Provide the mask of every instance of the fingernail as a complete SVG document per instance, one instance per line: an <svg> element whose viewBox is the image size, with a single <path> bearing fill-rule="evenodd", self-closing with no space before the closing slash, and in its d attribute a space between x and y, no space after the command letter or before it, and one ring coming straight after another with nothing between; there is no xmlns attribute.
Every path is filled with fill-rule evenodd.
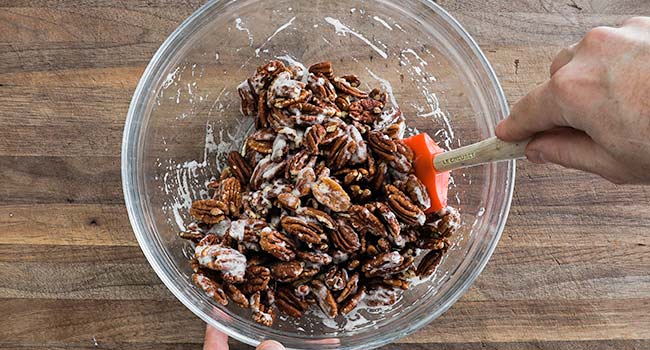
<svg viewBox="0 0 650 350"><path fill-rule="evenodd" d="M526 152L526 156L529 161L538 164L545 164L546 162L541 152L533 150L530 150Z"/></svg>
<svg viewBox="0 0 650 350"><path fill-rule="evenodd" d="M285 350L285 347L276 341L270 340L268 340L263 342L255 349L258 350Z"/></svg>

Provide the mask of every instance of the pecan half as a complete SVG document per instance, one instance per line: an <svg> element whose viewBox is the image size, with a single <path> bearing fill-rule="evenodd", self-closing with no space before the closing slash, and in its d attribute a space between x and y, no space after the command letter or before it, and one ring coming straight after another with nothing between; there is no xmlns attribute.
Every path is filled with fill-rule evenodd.
<svg viewBox="0 0 650 350"><path fill-rule="evenodd" d="M316 221L320 224L328 229L332 230L336 229L336 222L328 214L323 211L314 208L308 207L301 207L295 212L298 214L306 217Z"/></svg>
<svg viewBox="0 0 650 350"><path fill-rule="evenodd" d="M309 72L316 75L321 74L326 78L330 80L334 79L334 75L332 67L332 63L329 61L323 61L325 62L316 63L309 67Z"/></svg>
<svg viewBox="0 0 650 350"><path fill-rule="evenodd" d="M255 265L253 266L248 266L246 270L245 279L245 283L241 286L241 290L246 294L252 294L259 291L266 289L271 278L271 274L269 269L264 266Z"/></svg>
<svg viewBox="0 0 650 350"><path fill-rule="evenodd" d="M343 188L334 179L327 177L321 177L311 186L312 194L317 201L327 207L336 212L342 212L348 210L351 205L350 198Z"/></svg>
<svg viewBox="0 0 650 350"><path fill-rule="evenodd" d="M342 78L337 77L332 80L332 83L336 89L340 91L343 94L349 95L357 98L362 99L368 97L368 94L351 85L349 82Z"/></svg>
<svg viewBox="0 0 650 350"><path fill-rule="evenodd" d="M349 313L356 308L362 299L364 298L366 290L365 286L362 286L358 291L344 302L342 304L340 308L340 313L343 314L347 314Z"/></svg>
<svg viewBox="0 0 650 350"><path fill-rule="evenodd" d="M289 216L284 216L281 220L281 226L286 233L306 243L317 244L321 242L323 235L322 229L317 225L310 223L302 218Z"/></svg>
<svg viewBox="0 0 650 350"><path fill-rule="evenodd" d="M254 95L250 86L246 81L238 86L238 93L240 97L241 103L240 108L241 106L241 113L246 116L251 116L255 115L257 108L255 95Z"/></svg>
<svg viewBox="0 0 650 350"><path fill-rule="evenodd" d="M300 203L300 199L293 194L289 193L282 193L278 195L277 200L278 205L283 208L290 210L295 210L299 207Z"/></svg>
<svg viewBox="0 0 650 350"><path fill-rule="evenodd" d="M355 230L356 229L359 233L369 233L381 237L385 237L387 234L386 229L380 220L366 208L360 205L352 205L349 210L350 218L349 222Z"/></svg>
<svg viewBox="0 0 650 350"><path fill-rule="evenodd" d="M304 296L297 295L296 291L292 290L291 287L283 286L278 288L276 295L276 303L279 309L283 312L291 316L296 317L301 317L304 312L308 310L309 304L305 301Z"/></svg>
<svg viewBox="0 0 650 350"><path fill-rule="evenodd" d="M288 160L285 177L290 178L296 177L302 170L308 167L311 168L315 167L317 157L306 150L302 150L297 153Z"/></svg>
<svg viewBox="0 0 650 350"><path fill-rule="evenodd" d="M263 304L261 301L261 292L255 292L251 297L249 301L250 307L253 312L253 320L268 327L271 327L275 319L275 310L271 306Z"/></svg>
<svg viewBox="0 0 650 350"><path fill-rule="evenodd" d="M228 211L227 206L223 202L213 199L208 199L204 200L198 200L193 202L190 211L190 215L195 218L207 224L216 224L226 219L226 215Z"/></svg>
<svg viewBox="0 0 650 350"><path fill-rule="evenodd" d="M347 281L346 285L336 299L337 303L341 303L350 296L356 293L358 289L359 279L359 275L358 273L354 273Z"/></svg>
<svg viewBox="0 0 650 350"><path fill-rule="evenodd" d="M241 185L238 179L233 177L221 181L220 186L221 201L228 205L228 214L231 216L238 216L242 204Z"/></svg>
<svg viewBox="0 0 650 350"><path fill-rule="evenodd" d="M302 260L316 264L323 265L327 265L332 262L332 258L329 254L322 252L315 251L311 252L305 251L298 251L296 256Z"/></svg>
<svg viewBox="0 0 650 350"><path fill-rule="evenodd" d="M200 265L216 271L220 271L223 279L228 282L235 283L243 282L246 269L246 257L235 249L218 245L198 245L195 249L195 257L198 261Z"/></svg>
<svg viewBox="0 0 650 350"><path fill-rule="evenodd" d="M249 149L262 154L271 154L272 150L273 143L277 134L273 129L266 129L260 129L256 131L247 138L246 142L246 146L247 154Z"/></svg>
<svg viewBox="0 0 650 350"><path fill-rule="evenodd" d="M338 229L331 232L330 237L334 246L344 252L349 254L357 252L361 247L359 237L355 231L343 220L339 219L337 223L338 225Z"/></svg>
<svg viewBox="0 0 650 350"><path fill-rule="evenodd" d="M208 296L212 298L216 301L224 306L228 304L228 300L225 293L220 285L216 282L211 279L200 272L192 274L192 281L205 292Z"/></svg>
<svg viewBox="0 0 650 350"><path fill-rule="evenodd" d="M271 266L271 274L277 281L282 282L292 282L298 279L302 273L304 268L304 262L292 261L290 262L282 262L276 263Z"/></svg>
<svg viewBox="0 0 650 350"><path fill-rule="evenodd" d="M324 313L331 318L337 317L338 313L338 306L330 290L326 287L324 283L318 280L313 280L311 283L312 294L315 296L317 303Z"/></svg>
<svg viewBox="0 0 650 350"><path fill-rule="evenodd" d="M228 283L224 285L224 289L226 293L227 296L234 302L241 307L246 308L250 307L249 306L249 301L247 297L235 286L229 283Z"/></svg>
<svg viewBox="0 0 650 350"><path fill-rule="evenodd" d="M401 232L401 227L399 222L394 212L390 208L389 206L381 202L373 203L375 211L384 223L386 227L389 234L394 237L398 237Z"/></svg>
<svg viewBox="0 0 650 350"><path fill-rule="evenodd" d="M421 278L425 278L431 276L435 271L437 267L440 263L442 259L443 255L443 251L439 250L432 250L426 254L417 267L417 275Z"/></svg>
<svg viewBox="0 0 650 350"><path fill-rule="evenodd" d="M374 131L368 131L368 143L372 151L381 159L387 161L391 161L395 159L395 153L397 149L395 142L382 132Z"/></svg>
<svg viewBox="0 0 650 350"><path fill-rule="evenodd" d="M395 141L396 147L395 159L392 161L390 163L393 168L399 172L404 173L408 173L412 172L413 168L413 163L415 155L411 149L401 140Z"/></svg>
<svg viewBox="0 0 650 350"><path fill-rule="evenodd" d="M347 270L338 268L337 266L332 266L326 273L323 280L326 286L332 291L341 291L346 287L348 279L348 274Z"/></svg>
<svg viewBox="0 0 650 350"><path fill-rule="evenodd" d="M389 275L393 273L399 269L404 261L404 259L399 252L389 252L387 253L382 253L374 257L362 265L361 269L367 277L382 276Z"/></svg>
<svg viewBox="0 0 650 350"><path fill-rule="evenodd" d="M252 173L252 169L247 163L243 156L237 151L232 151L228 154L227 161L229 166L232 172L241 184L247 184L250 178Z"/></svg>
<svg viewBox="0 0 650 350"><path fill-rule="evenodd" d="M419 207L411 202L406 195L394 186L389 184L390 185L386 185L386 191L388 194L388 205L401 220L410 225L423 225L426 219L425 215Z"/></svg>
<svg viewBox="0 0 650 350"><path fill-rule="evenodd" d="M442 236L447 237L451 236L454 232L458 230L461 221L459 212L453 208L449 207L443 209L442 217L439 222L437 226L438 231Z"/></svg>
<svg viewBox="0 0 650 350"><path fill-rule="evenodd" d="M297 177L296 182L295 190L294 194L300 197L308 196L311 192L311 185L316 179L316 175L312 167L307 167L300 170Z"/></svg>
<svg viewBox="0 0 650 350"><path fill-rule="evenodd" d="M179 237L192 241L197 242L201 240L204 236L204 234L198 231L193 231L189 230L187 231L183 231L178 233Z"/></svg>
<svg viewBox="0 0 650 350"><path fill-rule="evenodd" d="M322 125L316 124L307 129L304 137L303 144L307 151L313 154L318 154L319 150L318 147L321 141L326 134L327 133L325 129Z"/></svg>
<svg viewBox="0 0 650 350"><path fill-rule="evenodd" d="M253 189L259 189L263 183L270 182L282 174L286 166L286 160L278 163L272 161L270 156L267 156L259 162L253 171L251 178L250 184Z"/></svg>
<svg viewBox="0 0 650 350"><path fill-rule="evenodd" d="M431 205L431 201L426 187L415 175L411 174L407 178L404 186L404 190L409 196L412 202L419 206L423 210L427 210Z"/></svg>
<svg viewBox="0 0 650 350"><path fill-rule="evenodd" d="M276 258L282 261L289 261L294 260L296 255L294 243L288 238L280 233L267 227L260 232L261 235L260 240L260 245L262 249Z"/></svg>

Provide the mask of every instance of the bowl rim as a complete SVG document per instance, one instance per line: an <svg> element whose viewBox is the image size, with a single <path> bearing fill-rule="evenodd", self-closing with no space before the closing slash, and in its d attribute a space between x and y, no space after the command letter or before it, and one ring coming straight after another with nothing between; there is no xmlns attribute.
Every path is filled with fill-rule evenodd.
<svg viewBox="0 0 650 350"><path fill-rule="evenodd" d="M139 214L144 214L143 209L140 205L140 193L131 190L139 180L137 168L134 160L138 158L138 142L132 142L139 139L142 123L137 116L142 103L151 92L145 89L156 77L155 73L161 69L167 55L174 47L181 43L180 38L191 32L191 26L214 7L230 1L226 0L209 0L190 15L168 36L150 60L134 92L128 111L123 134L121 152L121 173L124 197L129 219L140 248L154 271L174 296L194 314L213 327L239 341L255 346L259 341L219 323L190 301L185 295L173 282L171 277L164 271L151 250L145 248L148 244L144 233L147 228L145 224L137 219ZM469 273L465 282L437 309L412 324L402 332L366 343L366 348L373 348L388 344L418 330L444 313L460 298L475 281L487 264L498 244L508 218L515 184L516 164L514 160L507 162L508 183L506 185L506 200L502 208L500 217L494 237L473 270ZM499 101L500 107L505 116L510 114L505 94L494 70L478 44L458 21L442 7L431 0L418 0L443 19L466 43L480 63L492 85Z"/></svg>

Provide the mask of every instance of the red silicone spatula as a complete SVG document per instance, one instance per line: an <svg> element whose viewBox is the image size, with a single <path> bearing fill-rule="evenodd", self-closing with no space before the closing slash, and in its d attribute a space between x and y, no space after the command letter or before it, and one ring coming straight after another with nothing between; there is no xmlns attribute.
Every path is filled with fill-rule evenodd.
<svg viewBox="0 0 650 350"><path fill-rule="evenodd" d="M420 134L402 140L415 152L415 161L414 166L416 176L427 188L432 204L426 213L436 212L447 206L447 195L449 180L449 171L497 161L516 159L524 157L526 146L529 140L516 143L505 142L494 137L450 151L443 151L428 134Z"/></svg>

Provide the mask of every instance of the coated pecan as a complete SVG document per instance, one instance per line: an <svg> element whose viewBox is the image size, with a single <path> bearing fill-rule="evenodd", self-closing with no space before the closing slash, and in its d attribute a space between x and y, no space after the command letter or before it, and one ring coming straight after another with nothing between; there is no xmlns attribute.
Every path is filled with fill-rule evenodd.
<svg viewBox="0 0 650 350"><path fill-rule="evenodd" d="M412 202L419 206L423 210L427 210L431 205L431 201L426 187L414 174L409 174L405 182L404 186L404 190L409 196Z"/></svg>
<svg viewBox="0 0 650 350"><path fill-rule="evenodd" d="M306 150L302 150L297 153L292 157L288 160L285 177L290 178L296 177L303 169L308 167L312 169L315 165L317 157Z"/></svg>
<svg viewBox="0 0 650 350"><path fill-rule="evenodd" d="M322 138L321 143L323 145L329 145L335 141L339 140L340 137L345 136L345 125L341 120L337 119L338 120L331 120L325 123L324 127L326 131L326 135Z"/></svg>
<svg viewBox="0 0 650 350"><path fill-rule="evenodd" d="M205 292L208 296L212 298L216 301L224 306L228 304L228 300L225 293L220 285L216 282L211 279L200 272L192 274L192 281Z"/></svg>
<svg viewBox="0 0 650 350"><path fill-rule="evenodd" d="M387 278L389 279L384 279L382 280L383 284L384 284L391 287L395 287L399 288L403 290L408 290L410 286L410 284L407 280L399 278Z"/></svg>
<svg viewBox="0 0 650 350"><path fill-rule="evenodd" d="M214 199L208 199L204 200L198 200L193 202L190 211L190 215L199 220L207 224L216 224L226 219L226 215L228 211L228 207L222 202Z"/></svg>
<svg viewBox="0 0 650 350"><path fill-rule="evenodd" d="M346 80L351 86L355 87L359 87L361 84L361 82L357 75L352 74L346 75L342 76L342 78Z"/></svg>
<svg viewBox="0 0 650 350"><path fill-rule="evenodd" d="M221 201L228 205L228 214L235 217L239 215L239 212L242 205L241 184L236 178L229 178L221 181L220 186Z"/></svg>
<svg viewBox="0 0 650 350"><path fill-rule="evenodd" d="M417 267L417 275L421 278L425 278L431 276L435 271L437 267L440 263L443 255L443 251L439 250L432 250L425 255Z"/></svg>
<svg viewBox="0 0 650 350"><path fill-rule="evenodd" d="M362 108L366 111L371 112L375 114L380 114L384 108L384 104L380 101L373 98L367 98L360 100L360 101Z"/></svg>
<svg viewBox="0 0 650 350"><path fill-rule="evenodd" d="M385 162L379 162L376 167L376 171L373 178L372 179L370 184L372 189L377 190L379 190L384 184L387 174L387 170L388 168Z"/></svg>
<svg viewBox="0 0 650 350"><path fill-rule="evenodd" d="M412 150L405 144L400 140L395 141L396 147L395 159L392 161L390 163L393 168L399 172L404 173L410 173L413 169L413 161L415 156Z"/></svg>
<svg viewBox="0 0 650 350"><path fill-rule="evenodd" d="M229 166L232 172L241 184L247 184L250 178L252 173L252 169L247 163L243 156L237 151L232 151L228 154L227 161Z"/></svg>
<svg viewBox="0 0 650 350"><path fill-rule="evenodd" d="M382 132L374 131L368 131L368 143L372 151L381 159L387 161L391 161L395 159L395 153L397 149L395 142Z"/></svg>
<svg viewBox="0 0 650 350"><path fill-rule="evenodd" d="M282 72L286 71L286 68L282 62L277 60L273 60L263 66L259 67L253 75L248 79L248 83L255 95L259 95L268 85L273 79L277 75Z"/></svg>
<svg viewBox="0 0 650 350"><path fill-rule="evenodd" d="M343 220L339 219L337 223L338 223L338 229L331 232L330 237L335 247L348 254L357 252L361 247L359 237L355 231Z"/></svg>
<svg viewBox="0 0 650 350"><path fill-rule="evenodd" d="M369 189L365 188L361 188L361 186L355 184L350 186L350 194L353 199L357 202L364 202L372 196L372 191Z"/></svg>
<svg viewBox="0 0 650 350"><path fill-rule="evenodd" d="M198 261L200 265L216 271L220 271L223 279L228 282L235 283L243 282L246 269L246 257L235 249L218 245L198 245L195 249L195 257Z"/></svg>
<svg viewBox="0 0 650 350"><path fill-rule="evenodd" d="M298 279L302 273L304 268L304 263L296 261L292 261L288 262L282 262L276 263L271 266L271 271L272 275L277 281L282 282L292 282Z"/></svg>
<svg viewBox="0 0 650 350"><path fill-rule="evenodd" d="M332 63L329 61L323 61L325 62L320 62L313 65L309 67L309 72L316 75L321 74L326 78L330 80L334 79L334 75L332 67Z"/></svg>
<svg viewBox="0 0 650 350"><path fill-rule="evenodd" d="M323 211L310 207L301 207L295 212L298 214L316 221L317 222L328 229L332 230L336 229L336 222L328 214Z"/></svg>
<svg viewBox="0 0 650 350"><path fill-rule="evenodd" d="M298 197L302 197L306 196L311 193L311 185L316 179L316 175L312 167L307 167L300 170L297 177L294 195L297 195Z"/></svg>
<svg viewBox="0 0 650 350"><path fill-rule="evenodd" d="M315 296L317 303L324 313L331 318L335 318L338 314L338 306L332 294L328 288L324 284L324 283L318 280L313 280L311 283L312 294Z"/></svg>
<svg viewBox="0 0 650 350"><path fill-rule="evenodd" d="M318 154L318 147L322 139L327 133L325 129L322 125L317 124L308 128L305 134L303 144L307 151L313 154Z"/></svg>
<svg viewBox="0 0 650 350"><path fill-rule="evenodd" d="M241 106L241 113L246 116L251 116L255 115L256 111L256 98L252 91L250 86L246 81L238 86L238 93L240 97L241 103L240 108Z"/></svg>
<svg viewBox="0 0 650 350"><path fill-rule="evenodd" d="M280 207L290 210L297 210L300 204L300 199L293 194L289 193L282 193L278 195L277 199L277 203L278 203Z"/></svg>
<svg viewBox="0 0 650 350"><path fill-rule="evenodd" d="M332 266L326 273L323 280L328 289L332 291L341 291L346 287L348 279L348 275L347 270L338 268L337 266Z"/></svg>
<svg viewBox="0 0 650 350"><path fill-rule="evenodd" d="M259 129L249 136L246 141L246 147L247 151L252 150L262 154L271 154L273 147L273 143L276 137L276 132L272 129Z"/></svg>
<svg viewBox="0 0 650 350"><path fill-rule="evenodd" d="M261 301L261 292L255 292L251 297L249 301L250 307L253 312L253 320L259 323L268 327L271 327L275 319L275 310L271 306L263 304Z"/></svg>
<svg viewBox="0 0 650 350"><path fill-rule="evenodd" d="M347 81L345 79L336 77L332 81L333 86L342 93L348 95L361 99L368 97L368 94L364 92L353 86Z"/></svg>
<svg viewBox="0 0 650 350"><path fill-rule="evenodd" d="M369 233L381 237L385 237L387 234L386 229L380 220L365 207L360 205L352 205L349 210L350 218L349 222L355 230L360 233Z"/></svg>
<svg viewBox="0 0 650 350"><path fill-rule="evenodd" d="M306 243L316 244L320 243L323 237L323 232L320 226L298 217L284 216L281 220L281 226L286 233Z"/></svg>
<svg viewBox="0 0 650 350"><path fill-rule="evenodd" d="M246 308L250 307L249 306L249 301L245 295L235 286L229 283L228 283L224 285L226 294L231 300L241 307Z"/></svg>
<svg viewBox="0 0 650 350"><path fill-rule="evenodd" d="M289 261L294 260L296 255L294 243L288 238L280 233L267 227L260 232L261 235L260 240L260 245L262 249L276 258L282 261Z"/></svg>
<svg viewBox="0 0 650 350"><path fill-rule="evenodd" d="M347 111L349 106L350 106L350 102L346 97L342 96L338 96L335 100L335 103L339 109L343 111Z"/></svg>
<svg viewBox="0 0 650 350"><path fill-rule="evenodd" d="M311 93L310 91L305 89L305 83L292 79L290 71L283 71L275 76L268 89L268 99L267 104L269 107L284 108L296 102L303 93ZM290 103L286 101L295 101Z"/></svg>
<svg viewBox="0 0 650 350"><path fill-rule="evenodd" d="M270 111L267 102L268 94L267 90L263 90L258 97L256 102L257 112L255 119L255 127L258 129L266 128L270 127L269 119Z"/></svg>
<svg viewBox="0 0 650 350"><path fill-rule="evenodd" d="M336 212L342 212L348 210L351 205L350 198L340 185L334 179L327 177L321 177L311 185L312 194L317 201L327 207Z"/></svg>
<svg viewBox="0 0 650 350"><path fill-rule="evenodd" d="M359 275L358 273L354 273L351 277L349 277L345 286L341 292L338 296L336 300L337 303L341 303L350 296L356 293L358 289L359 279Z"/></svg>
<svg viewBox="0 0 650 350"><path fill-rule="evenodd" d="M328 153L328 162L332 169L339 169L347 166L350 162L353 156L356 152L358 147L357 143L353 141L347 136L343 135L337 140L333 142L330 149Z"/></svg>
<svg viewBox="0 0 650 350"><path fill-rule="evenodd" d="M292 127L294 126L295 122L291 117L291 115L286 110L274 107L272 107L269 112L268 119L269 125L274 128L278 128L287 126Z"/></svg>
<svg viewBox="0 0 650 350"><path fill-rule="evenodd" d="M393 273L399 269L404 261L404 259L399 252L393 251L394 252L382 253L367 261L366 263L362 265L361 269L367 277L371 277L384 275L389 275Z"/></svg>
<svg viewBox="0 0 650 350"><path fill-rule="evenodd" d="M272 161L270 156L267 156L259 162L253 171L251 178L250 184L253 189L259 189L263 183L270 182L282 174L286 166L286 160L278 163Z"/></svg>
<svg viewBox="0 0 650 350"><path fill-rule="evenodd" d="M363 285L355 294L350 297L345 301L343 303L341 306L340 311L341 314L347 314L349 313L356 308L362 299L364 298L366 289Z"/></svg>
<svg viewBox="0 0 650 350"><path fill-rule="evenodd" d="M300 296L291 288L287 286L282 286L278 288L276 295L276 303L279 309L285 313L291 316L296 317L301 317L303 313L309 309L309 304L305 301L304 296Z"/></svg>
<svg viewBox="0 0 650 350"><path fill-rule="evenodd" d="M299 250L301 251L297 251L297 256L302 260L316 264L323 265L329 265L332 261L332 257L326 253L322 252L314 251L305 251Z"/></svg>
<svg viewBox="0 0 650 350"><path fill-rule="evenodd" d="M438 231L442 236L447 237L451 236L460 226L460 214L456 209L449 207L443 209L442 217L439 222L437 226Z"/></svg>
<svg viewBox="0 0 650 350"><path fill-rule="evenodd" d="M410 225L423 225L426 219L426 217L420 208L411 202L406 195L394 186L389 184L390 185L386 185L386 191L388 194L388 205L401 220Z"/></svg>
<svg viewBox="0 0 650 350"><path fill-rule="evenodd" d="M189 230L187 231L183 231L178 233L179 237L192 241L197 242L201 240L204 236L204 234L198 231L193 231Z"/></svg>
<svg viewBox="0 0 650 350"><path fill-rule="evenodd" d="M394 212L390 208L389 206L382 202L373 202L374 212L378 213L378 217L382 220L386 227L389 234L394 237L398 237L401 232L401 227L399 222Z"/></svg>
<svg viewBox="0 0 650 350"><path fill-rule="evenodd" d="M270 270L266 266L252 265L254 266L249 265L246 270L245 281L240 289L246 294L252 294L259 291L266 289L270 280L271 276Z"/></svg>
<svg viewBox="0 0 650 350"><path fill-rule="evenodd" d="M398 140L402 138L404 134L405 130L405 126L404 122L401 120L392 124L391 124L383 129L383 133L390 137L390 138L394 140Z"/></svg>

